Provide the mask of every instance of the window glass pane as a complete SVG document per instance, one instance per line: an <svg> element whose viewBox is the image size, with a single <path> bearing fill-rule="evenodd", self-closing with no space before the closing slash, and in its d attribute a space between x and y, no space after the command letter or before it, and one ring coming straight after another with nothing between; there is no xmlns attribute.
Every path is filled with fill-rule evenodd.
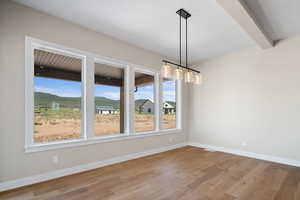
<svg viewBox="0 0 300 200"><path fill-rule="evenodd" d="M155 127L154 112L155 108L154 103L154 76L142 73L136 72L135 75L135 132L139 133L137 132L153 131Z"/></svg>
<svg viewBox="0 0 300 200"><path fill-rule="evenodd" d="M95 63L95 135L98 136L117 134L124 133L124 73L124 69L102 64Z"/></svg>
<svg viewBox="0 0 300 200"><path fill-rule="evenodd" d="M34 51L34 142L46 142L80 138L81 134L81 75L82 63L81 59L71 57L36 49Z"/></svg>
<svg viewBox="0 0 300 200"><path fill-rule="evenodd" d="M162 129L175 129L176 127L176 81L174 80L163 79L163 84L162 88L163 92L163 112Z"/></svg>

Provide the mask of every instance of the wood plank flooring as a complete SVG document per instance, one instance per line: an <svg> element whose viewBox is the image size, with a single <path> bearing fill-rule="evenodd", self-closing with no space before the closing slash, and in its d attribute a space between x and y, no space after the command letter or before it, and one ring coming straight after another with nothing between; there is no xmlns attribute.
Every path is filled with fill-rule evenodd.
<svg viewBox="0 0 300 200"><path fill-rule="evenodd" d="M300 168L292 167L223 153L217 152L207 152L202 149L193 147L182 148L146 157L117 164L62 178L41 183L6 192L0 193L1 200L95 200L101 199L116 200L197 200L300 200Z"/></svg>

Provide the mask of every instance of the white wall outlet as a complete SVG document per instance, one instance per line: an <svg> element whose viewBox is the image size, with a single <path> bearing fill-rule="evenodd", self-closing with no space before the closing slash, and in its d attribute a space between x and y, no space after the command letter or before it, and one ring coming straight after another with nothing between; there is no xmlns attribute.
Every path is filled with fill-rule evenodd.
<svg viewBox="0 0 300 200"><path fill-rule="evenodd" d="M169 143L173 143L173 137L170 137L169 139Z"/></svg>
<svg viewBox="0 0 300 200"><path fill-rule="evenodd" d="M52 158L53 163L56 164L59 162L58 156L56 155L55 154Z"/></svg>
<svg viewBox="0 0 300 200"><path fill-rule="evenodd" d="M247 144L246 142L242 142L242 146L244 147L248 145Z"/></svg>

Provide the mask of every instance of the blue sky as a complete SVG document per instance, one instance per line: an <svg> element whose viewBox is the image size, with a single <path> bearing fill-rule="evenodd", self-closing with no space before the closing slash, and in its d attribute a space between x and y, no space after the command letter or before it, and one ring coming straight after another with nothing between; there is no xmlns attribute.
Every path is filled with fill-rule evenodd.
<svg viewBox="0 0 300 200"><path fill-rule="evenodd" d="M163 89L163 101L171 101L175 102L176 100L176 81L165 81L167 82L163 82L162 91Z"/></svg>
<svg viewBox="0 0 300 200"><path fill-rule="evenodd" d="M36 92L43 92L53 94L58 96L67 97L81 97L81 83L73 81L67 81L55 79L48 78L34 77L35 89ZM105 97L110 99L119 100L119 87L100 85L95 85L95 95ZM174 81L163 82L164 101L175 101L175 86ZM148 99L153 100L153 86L146 86L138 88L138 93L135 93L135 99Z"/></svg>
<svg viewBox="0 0 300 200"><path fill-rule="evenodd" d="M137 91L135 93L135 100L140 99L148 99L152 101L153 103L154 101L153 102L154 93L154 89L153 85L151 85L147 86L139 87Z"/></svg>

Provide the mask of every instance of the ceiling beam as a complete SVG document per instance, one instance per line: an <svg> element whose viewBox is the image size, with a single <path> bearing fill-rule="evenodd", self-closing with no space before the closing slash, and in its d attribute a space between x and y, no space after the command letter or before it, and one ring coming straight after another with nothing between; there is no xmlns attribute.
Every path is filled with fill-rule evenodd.
<svg viewBox="0 0 300 200"><path fill-rule="evenodd" d="M34 74L36 76L41 77L58 79L63 80L67 80L81 82L81 72L68 70L63 69L59 68L49 67L45 66L35 65ZM107 85L120 87L123 86L123 80L115 78L96 75L95 76L95 84Z"/></svg>
<svg viewBox="0 0 300 200"><path fill-rule="evenodd" d="M257 19L256 19L254 14L248 7L244 1L245 0L217 0L218 3L243 29L262 49L267 49L273 47L274 42L267 35L260 24L259 24Z"/></svg>
<svg viewBox="0 0 300 200"><path fill-rule="evenodd" d="M154 77L152 76L146 75L144 76L143 76L135 78L135 87L140 87L149 85L154 84Z"/></svg>
<svg viewBox="0 0 300 200"><path fill-rule="evenodd" d="M38 77L53 78L55 79L66 80L81 82L81 72L79 71L75 71L67 70L56 67L52 67L36 65L34 67L34 75ZM98 75L96 73L95 78L95 84L107 85L121 87L123 86L123 79L116 78ZM154 84L154 77L147 75L139 77L138 76L135 80L135 87L140 87L152 84Z"/></svg>

